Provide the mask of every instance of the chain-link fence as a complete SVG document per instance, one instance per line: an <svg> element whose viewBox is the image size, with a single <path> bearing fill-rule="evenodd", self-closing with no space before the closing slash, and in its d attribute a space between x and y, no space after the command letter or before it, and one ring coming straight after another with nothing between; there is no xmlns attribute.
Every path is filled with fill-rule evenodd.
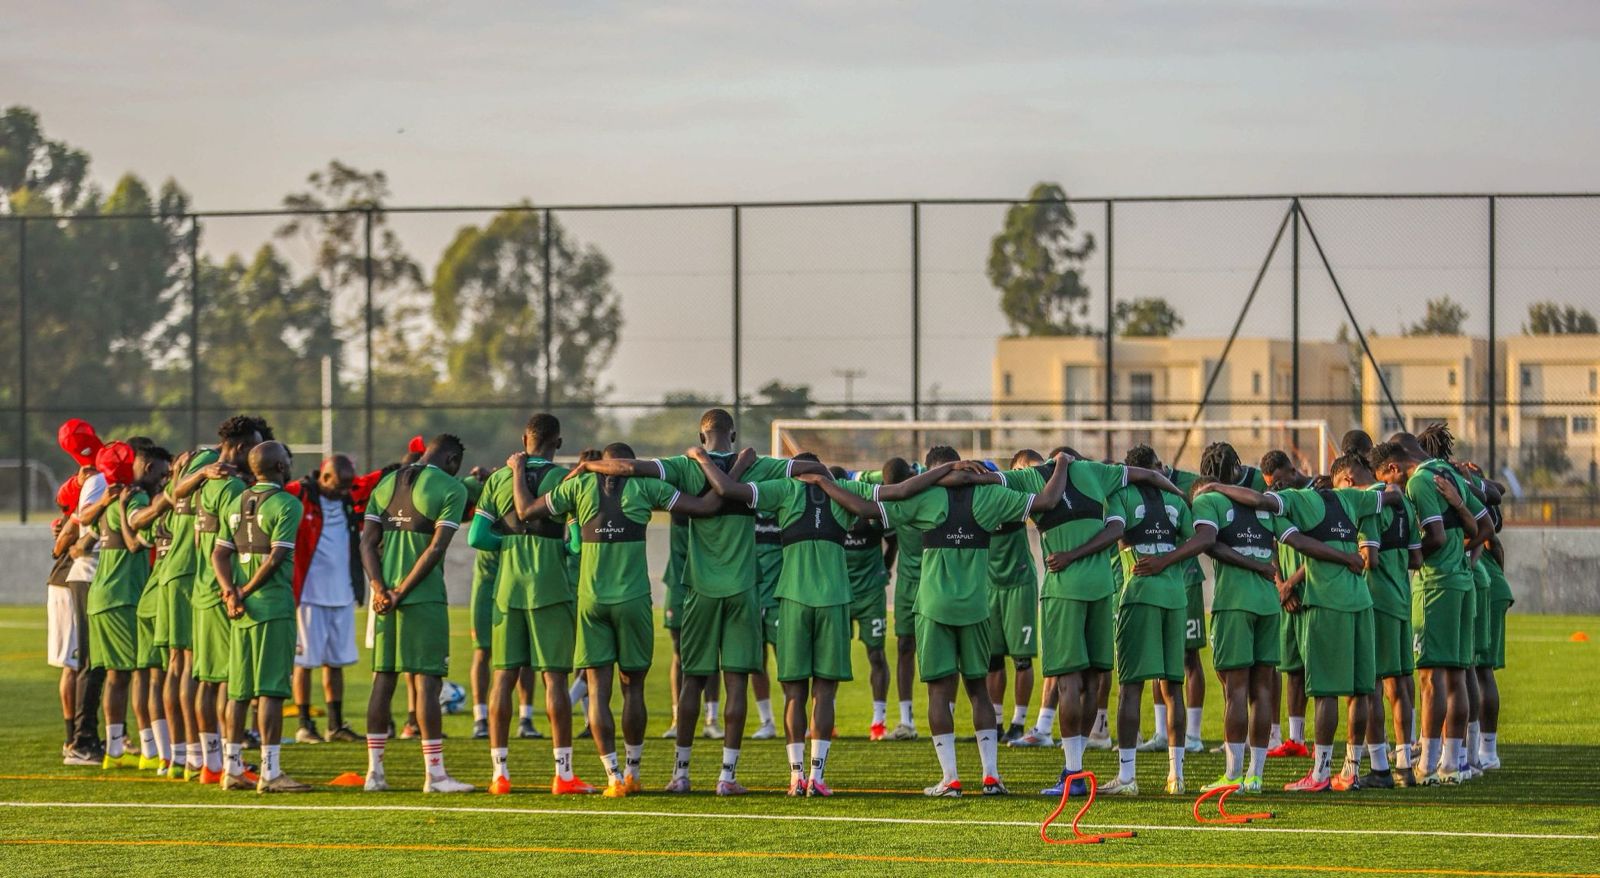
<svg viewBox="0 0 1600 878"><path fill-rule="evenodd" d="M535 409L563 416L568 451L625 440L640 454L675 452L694 440L698 412L714 404L736 410L745 438L761 445L772 418L1326 421L1334 435L1358 427L1378 436L1443 420L1456 432L1458 450L1513 484L1513 519L1595 523L1600 462L1600 333L1600 196L1482 195L1094 199L1062 203L992 200L346 210L162 215L0 216L0 516L50 516L53 490L72 466L54 443L60 421L82 416L110 438L144 434L174 448L209 441L219 420L239 410L265 415L292 448L345 450L367 465L398 458L409 436L448 430L465 438L471 462L492 466L517 446L522 422ZM1198 447L1157 450L1192 465Z"/></svg>

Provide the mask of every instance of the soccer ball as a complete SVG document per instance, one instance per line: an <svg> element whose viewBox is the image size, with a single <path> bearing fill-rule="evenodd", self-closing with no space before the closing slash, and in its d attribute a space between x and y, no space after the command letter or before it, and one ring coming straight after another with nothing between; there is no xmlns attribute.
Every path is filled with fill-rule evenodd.
<svg viewBox="0 0 1600 878"><path fill-rule="evenodd" d="M445 714L454 714L460 712L465 706L467 699L467 692L460 684L447 680L442 683L439 699L441 708Z"/></svg>

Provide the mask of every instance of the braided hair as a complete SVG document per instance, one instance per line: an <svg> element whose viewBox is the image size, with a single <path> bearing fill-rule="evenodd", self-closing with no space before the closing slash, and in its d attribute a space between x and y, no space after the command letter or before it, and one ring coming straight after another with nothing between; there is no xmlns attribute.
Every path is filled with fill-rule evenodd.
<svg viewBox="0 0 1600 878"><path fill-rule="evenodd" d="M1199 466L1199 475L1204 481L1231 484L1237 480L1241 462L1237 452L1232 445L1226 442L1213 442L1206 446L1201 455Z"/></svg>
<svg viewBox="0 0 1600 878"><path fill-rule="evenodd" d="M1451 460L1453 451L1454 437L1447 425L1443 422L1434 422L1425 427L1417 437L1418 442L1426 453L1433 457L1443 460Z"/></svg>

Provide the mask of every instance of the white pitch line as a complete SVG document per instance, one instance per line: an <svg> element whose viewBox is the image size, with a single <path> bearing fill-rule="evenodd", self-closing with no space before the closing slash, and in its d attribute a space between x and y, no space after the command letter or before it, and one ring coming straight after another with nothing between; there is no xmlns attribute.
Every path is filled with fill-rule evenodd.
<svg viewBox="0 0 1600 878"><path fill-rule="evenodd" d="M463 813L467 814L563 816L675 818L680 819L821 822L898 825L989 826L1037 828L1040 824L1032 821L965 820L817 815L727 814L666 811L491 807L442 807L399 805L293 805L188 803L0 802L0 807L112 809L311 811ZM1203 832L1207 831L1329 835L1406 836L1575 841L1600 841L1600 835L1531 833L1465 832L1437 830L1339 829L1260 826L1103 824L1080 824L1082 828L1149 831Z"/></svg>

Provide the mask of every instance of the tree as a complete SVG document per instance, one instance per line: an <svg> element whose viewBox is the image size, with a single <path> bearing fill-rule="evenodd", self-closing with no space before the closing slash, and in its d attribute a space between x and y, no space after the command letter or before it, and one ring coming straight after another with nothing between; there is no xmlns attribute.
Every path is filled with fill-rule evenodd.
<svg viewBox="0 0 1600 878"><path fill-rule="evenodd" d="M1015 204L1007 212L1003 229L992 240L986 275L1000 294L1000 306L1014 335L1076 335L1086 333L1089 290L1082 279L1084 261L1096 250L1093 235L1078 231L1076 219L1062 187L1053 183L1035 184L1026 203Z"/></svg>
<svg viewBox="0 0 1600 878"><path fill-rule="evenodd" d="M1458 336L1462 334L1463 325L1469 315L1465 309L1448 296L1427 300L1425 308L1425 314L1422 320L1403 328L1402 333L1407 336Z"/></svg>
<svg viewBox="0 0 1600 878"><path fill-rule="evenodd" d="M13 105L0 114L0 194L5 196L4 212L20 212L20 205L11 202L17 197L42 198L51 205L44 213L65 213L78 207L90 160L87 154L64 143L45 137L37 113L25 107Z"/></svg>
<svg viewBox="0 0 1600 878"><path fill-rule="evenodd" d="M1528 323L1522 328L1525 333L1535 335L1580 334L1594 334L1600 331L1600 324L1591 312L1570 305L1564 306L1552 301L1544 301L1531 304L1528 310Z"/></svg>
<svg viewBox="0 0 1600 878"><path fill-rule="evenodd" d="M636 418L625 433L627 440L638 455L676 455L697 441L699 418L705 410L725 403L692 390L681 390L665 393L660 408ZM758 447L764 447L764 437L748 434L741 428L741 438L750 444L752 437Z"/></svg>
<svg viewBox="0 0 1600 878"><path fill-rule="evenodd" d="M1184 325L1184 321L1164 298L1137 298L1131 301L1116 302L1113 324L1118 334L1124 337L1169 337Z"/></svg>

